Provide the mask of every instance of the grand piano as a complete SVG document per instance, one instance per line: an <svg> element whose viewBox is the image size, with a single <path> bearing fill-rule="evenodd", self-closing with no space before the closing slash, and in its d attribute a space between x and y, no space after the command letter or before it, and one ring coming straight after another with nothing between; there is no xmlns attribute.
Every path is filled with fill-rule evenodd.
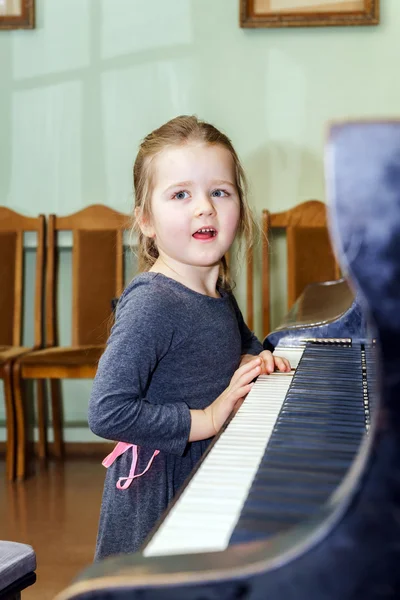
<svg viewBox="0 0 400 600"><path fill-rule="evenodd" d="M400 480L400 360L400 122L353 122L332 126L327 152L327 181L330 204L330 233L346 279L307 290L288 316L287 322L265 339L264 346L291 358L292 373L260 376L237 414L226 424L183 489L146 542L141 553L110 558L87 568L57 600L194 599L250 599L283 600L316 598L329 600L400 598L400 526L399 522Z"/></svg>

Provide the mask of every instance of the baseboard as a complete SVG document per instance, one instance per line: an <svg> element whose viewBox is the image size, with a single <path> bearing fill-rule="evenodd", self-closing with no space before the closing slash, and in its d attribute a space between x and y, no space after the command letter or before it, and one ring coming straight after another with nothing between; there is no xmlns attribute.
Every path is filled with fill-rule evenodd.
<svg viewBox="0 0 400 600"><path fill-rule="evenodd" d="M99 458L103 458L110 452L114 445L114 442L64 442L64 454L66 458L72 457ZM54 448L54 442L49 442L48 447L49 457L55 457ZM0 454L5 454L6 450L6 442L0 442ZM34 442L34 448L37 456L38 443Z"/></svg>

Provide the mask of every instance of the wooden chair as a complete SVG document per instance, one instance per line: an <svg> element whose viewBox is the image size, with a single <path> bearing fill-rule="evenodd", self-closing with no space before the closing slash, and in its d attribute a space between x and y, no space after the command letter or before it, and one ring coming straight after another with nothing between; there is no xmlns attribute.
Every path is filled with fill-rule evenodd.
<svg viewBox="0 0 400 600"><path fill-rule="evenodd" d="M61 458L63 454L61 399L60 390L60 379L93 378L108 335L112 315L111 300L122 293L124 282L124 259L123 240L124 230L129 229L129 217L103 205L92 205L76 213L62 217L50 214L48 221L46 285L46 319L45 323L46 345L44 349L23 356L14 363L13 376L17 414L17 477L22 480L27 474L27 429L23 388L23 380L50 380L54 451L56 457ZM72 231L72 343L70 347L58 347L56 301L58 285L58 247L57 242L58 232ZM47 446L46 434L47 430L46 416L44 412L39 415L39 456L45 459Z"/></svg>
<svg viewBox="0 0 400 600"><path fill-rule="evenodd" d="M4 383L7 440L6 441L6 475L8 480L13 480L15 476L15 453L16 441L15 408L12 381L12 363L19 356L34 349L38 349L42 346L43 301L44 253L45 219L43 215L36 217L27 217L5 207L0 207L0 369L0 377ZM26 292L24 284L24 234L28 232L36 232L37 237L36 246L36 266L34 298L25 298L32 308L31 312L34 317L34 347L23 347L23 303ZM42 400L42 389L39 385L38 396Z"/></svg>
<svg viewBox="0 0 400 600"><path fill-rule="evenodd" d="M286 231L287 254L287 286L288 308L290 308L308 284L324 281L340 279L340 270L332 251L327 225L326 212L326 205L322 202L315 200L310 200L284 212L272 214L266 209L262 214L262 229L263 233L262 246L262 310L263 332L264 338L270 331L270 239L272 230L279 229Z"/></svg>

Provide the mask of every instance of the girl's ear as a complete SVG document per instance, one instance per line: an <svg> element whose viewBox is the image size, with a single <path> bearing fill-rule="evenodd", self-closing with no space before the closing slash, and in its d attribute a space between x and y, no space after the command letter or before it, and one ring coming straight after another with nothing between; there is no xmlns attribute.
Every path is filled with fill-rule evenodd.
<svg viewBox="0 0 400 600"><path fill-rule="evenodd" d="M139 208L137 207L134 212L136 221L143 235L150 238L155 238L155 231L150 219L141 214Z"/></svg>

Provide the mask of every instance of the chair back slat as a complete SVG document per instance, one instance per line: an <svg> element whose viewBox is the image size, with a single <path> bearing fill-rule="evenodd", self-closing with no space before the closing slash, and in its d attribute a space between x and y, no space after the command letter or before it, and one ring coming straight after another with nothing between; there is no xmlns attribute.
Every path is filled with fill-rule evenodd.
<svg viewBox="0 0 400 600"><path fill-rule="evenodd" d="M123 253L122 247L118 245L118 232L114 230L79 230L74 232L73 257L73 308L72 345L89 345L104 344L108 337L111 314L111 300L118 295L117 274L118 262L122 263Z"/></svg>
<svg viewBox="0 0 400 600"><path fill-rule="evenodd" d="M24 251L24 239L23 232L19 231L16 235L16 250L15 273L15 292L14 296L15 300L14 309L14 314L13 341L12 345L17 346L22 345L23 329L23 309L24 287L23 277Z"/></svg>
<svg viewBox="0 0 400 600"><path fill-rule="evenodd" d="M0 254L1 258L0 263L0 345L14 345L14 329L18 319L15 302L16 296L17 249L18 236L17 232L8 231L4 232L0 232Z"/></svg>
<svg viewBox="0 0 400 600"><path fill-rule="evenodd" d="M270 294L270 239L272 230L282 230L286 231L287 255L287 300L289 309L304 290L307 285L324 281L340 279L340 270L333 253L327 227L326 204L316 200L310 200L283 212L273 214L266 210L263 211L262 286L263 336L265 337L270 331L270 309L271 305Z"/></svg>
<svg viewBox="0 0 400 600"><path fill-rule="evenodd" d="M307 285L330 280L334 280L338 278L337 269L331 245L327 227L288 227L287 232L288 287L288 309L292 306L296 300L304 290Z"/></svg>
<svg viewBox="0 0 400 600"><path fill-rule="evenodd" d="M109 332L112 319L111 300L122 293L124 282L124 263L123 232L129 228L130 220L128 216L103 205L92 205L76 213L62 217L54 215L49 215L48 226L48 264L46 282L46 304L47 308L46 329L46 341L49 346L56 345L58 341L57 328L57 293L59 289L59 278L57 238L58 231L72 231L72 331L71 340L73 346L92 345L101 345L106 342Z"/></svg>
<svg viewBox="0 0 400 600"><path fill-rule="evenodd" d="M20 214L4 206L0 206L0 341L0 345L15 346L21 346L23 342L23 303L26 292L24 288L24 232L36 232L36 269L34 298L26 299L34 315L34 348L40 348L43 340L43 287L45 220L44 214L37 217L29 217Z"/></svg>

